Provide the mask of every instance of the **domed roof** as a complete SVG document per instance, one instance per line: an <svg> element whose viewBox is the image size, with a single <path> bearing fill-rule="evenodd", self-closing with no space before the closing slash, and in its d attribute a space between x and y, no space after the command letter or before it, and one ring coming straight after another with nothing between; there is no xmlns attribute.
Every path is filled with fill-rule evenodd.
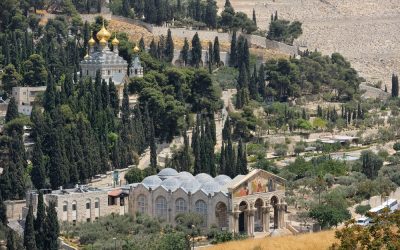
<svg viewBox="0 0 400 250"><path fill-rule="evenodd" d="M111 35L109 31L105 28L104 23L104 19L103 21L103 25L101 29L96 35L97 39L100 41L101 39L105 39L107 41L110 39Z"/></svg>
<svg viewBox="0 0 400 250"><path fill-rule="evenodd" d="M187 191L193 193L200 189L201 188L201 184L195 179L191 180L184 180L181 185L181 187L185 189Z"/></svg>
<svg viewBox="0 0 400 250"><path fill-rule="evenodd" d="M174 176L178 175L178 173L175 169L169 168L165 168L163 169L157 174L160 178L163 177Z"/></svg>
<svg viewBox="0 0 400 250"><path fill-rule="evenodd" d="M159 186L162 182L162 181L159 177L155 175L153 175L146 177L142 182L142 184L146 185L148 187L154 188Z"/></svg>
<svg viewBox="0 0 400 250"><path fill-rule="evenodd" d="M140 50L138 46L136 45L133 49L133 51L134 53L138 53Z"/></svg>
<svg viewBox="0 0 400 250"><path fill-rule="evenodd" d="M106 41L103 37L99 42L101 46L106 46L107 44L107 39Z"/></svg>
<svg viewBox="0 0 400 250"><path fill-rule="evenodd" d="M96 43L96 42L93 38L92 36L88 42L88 43L92 48Z"/></svg>
<svg viewBox="0 0 400 250"><path fill-rule="evenodd" d="M211 180L213 181L209 181L203 184L201 188L205 190L208 193L215 193L221 191L221 185L216 182L217 181Z"/></svg>
<svg viewBox="0 0 400 250"><path fill-rule="evenodd" d="M202 182L202 184L213 180L213 179L214 178L209 175L205 173L199 173L201 174L197 174L195 177L197 181L198 180L201 184Z"/></svg>
<svg viewBox="0 0 400 250"><path fill-rule="evenodd" d="M228 183L232 181L232 180L229 176L225 175L219 175L217 176L213 179L217 182L222 186L223 186Z"/></svg>
<svg viewBox="0 0 400 250"><path fill-rule="evenodd" d="M169 190L174 191L180 187L182 182L177 178L169 178L162 181L161 185L165 187L165 188Z"/></svg>
<svg viewBox="0 0 400 250"><path fill-rule="evenodd" d="M195 180L195 178L191 173L184 171L183 172L179 172L177 176L177 177L183 181L184 180Z"/></svg>
<svg viewBox="0 0 400 250"><path fill-rule="evenodd" d="M115 46L119 45L119 40L115 37L112 41L112 45Z"/></svg>

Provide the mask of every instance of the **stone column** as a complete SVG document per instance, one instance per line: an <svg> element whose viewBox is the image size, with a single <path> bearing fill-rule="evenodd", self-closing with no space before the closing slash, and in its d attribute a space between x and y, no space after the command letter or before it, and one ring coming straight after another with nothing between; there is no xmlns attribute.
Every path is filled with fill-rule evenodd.
<svg viewBox="0 0 400 250"><path fill-rule="evenodd" d="M270 212L272 207L268 204L267 205L262 207L263 214L262 221L263 228L263 232L269 232L270 228Z"/></svg>
<svg viewBox="0 0 400 250"><path fill-rule="evenodd" d="M280 228L285 228L285 222L284 218L286 206L287 204L284 202L280 204L280 214L279 212L280 218Z"/></svg>
<svg viewBox="0 0 400 250"><path fill-rule="evenodd" d="M248 210L248 216L249 220L248 227L248 236L253 237L254 237L254 218L256 209L252 208Z"/></svg>
<svg viewBox="0 0 400 250"><path fill-rule="evenodd" d="M232 223L232 231L234 234L239 233L239 216L241 212L239 211L234 211L234 213L233 211L231 215Z"/></svg>
<svg viewBox="0 0 400 250"><path fill-rule="evenodd" d="M280 208L280 203L276 204L274 206L274 229L276 229L280 228L279 225Z"/></svg>

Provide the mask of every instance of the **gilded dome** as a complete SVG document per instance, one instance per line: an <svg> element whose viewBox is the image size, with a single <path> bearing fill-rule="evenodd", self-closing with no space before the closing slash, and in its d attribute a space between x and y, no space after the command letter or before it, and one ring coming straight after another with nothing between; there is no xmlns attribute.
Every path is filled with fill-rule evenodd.
<svg viewBox="0 0 400 250"><path fill-rule="evenodd" d="M134 53L138 53L140 50L138 46L136 45L133 49L133 51Z"/></svg>
<svg viewBox="0 0 400 250"><path fill-rule="evenodd" d="M90 57L88 53L86 53L86 56L85 54L84 59L88 59Z"/></svg>
<svg viewBox="0 0 400 250"><path fill-rule="evenodd" d="M107 39L106 41L103 37L99 42L101 46L106 46L107 44Z"/></svg>
<svg viewBox="0 0 400 250"><path fill-rule="evenodd" d="M110 39L111 35L111 33L105 28L104 23L104 19L103 21L103 25L101 29L96 35L97 39L100 41L101 39L105 39L107 41Z"/></svg>
<svg viewBox="0 0 400 250"><path fill-rule="evenodd" d="M118 46L119 44L119 40L115 37L112 41L112 45L114 46Z"/></svg>
<svg viewBox="0 0 400 250"><path fill-rule="evenodd" d="M92 36L88 42L88 43L92 48L96 43L96 42L93 38Z"/></svg>

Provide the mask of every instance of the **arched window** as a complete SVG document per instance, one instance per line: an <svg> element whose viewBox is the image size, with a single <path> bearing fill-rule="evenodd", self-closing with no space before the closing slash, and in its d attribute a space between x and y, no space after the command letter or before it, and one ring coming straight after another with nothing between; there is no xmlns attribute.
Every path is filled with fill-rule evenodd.
<svg viewBox="0 0 400 250"><path fill-rule="evenodd" d="M138 201L137 206L137 211L141 213L146 213L147 211L147 202L146 197L142 194L143 195L139 195L137 201Z"/></svg>
<svg viewBox="0 0 400 250"><path fill-rule="evenodd" d="M99 218L100 214L100 200L99 198L95 198L95 206L94 204L95 208L95 220L97 220Z"/></svg>
<svg viewBox="0 0 400 250"><path fill-rule="evenodd" d="M195 206L196 212L202 216L203 218L203 226L206 227L207 225L207 214L208 216L207 208L207 204L202 200L198 200L197 202L196 200Z"/></svg>
<svg viewBox="0 0 400 250"><path fill-rule="evenodd" d="M183 198L178 198L175 203L176 207L176 214L181 213L185 213L187 211L187 207L186 202Z"/></svg>
<svg viewBox="0 0 400 250"><path fill-rule="evenodd" d="M165 197L161 196L158 196L155 203L156 207L155 212L157 217L158 217L162 218L167 219L167 201Z"/></svg>

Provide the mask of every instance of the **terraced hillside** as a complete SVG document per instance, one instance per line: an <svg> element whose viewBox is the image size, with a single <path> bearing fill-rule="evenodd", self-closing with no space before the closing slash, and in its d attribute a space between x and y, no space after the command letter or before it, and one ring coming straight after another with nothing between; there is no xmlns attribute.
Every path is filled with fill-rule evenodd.
<svg viewBox="0 0 400 250"><path fill-rule="evenodd" d="M266 29L272 13L278 10L278 16L290 20L300 20L303 24L303 34L298 42L305 42L310 49L316 49L327 54L334 52L339 52L346 56L360 73L364 77L369 81L375 83L381 80L390 87L391 73L396 72L400 73L400 2L396 0L250 0L230 0L236 11L242 11L251 16L253 7L256 11L258 24L262 29ZM219 9L222 10L225 0L218 0Z"/></svg>

